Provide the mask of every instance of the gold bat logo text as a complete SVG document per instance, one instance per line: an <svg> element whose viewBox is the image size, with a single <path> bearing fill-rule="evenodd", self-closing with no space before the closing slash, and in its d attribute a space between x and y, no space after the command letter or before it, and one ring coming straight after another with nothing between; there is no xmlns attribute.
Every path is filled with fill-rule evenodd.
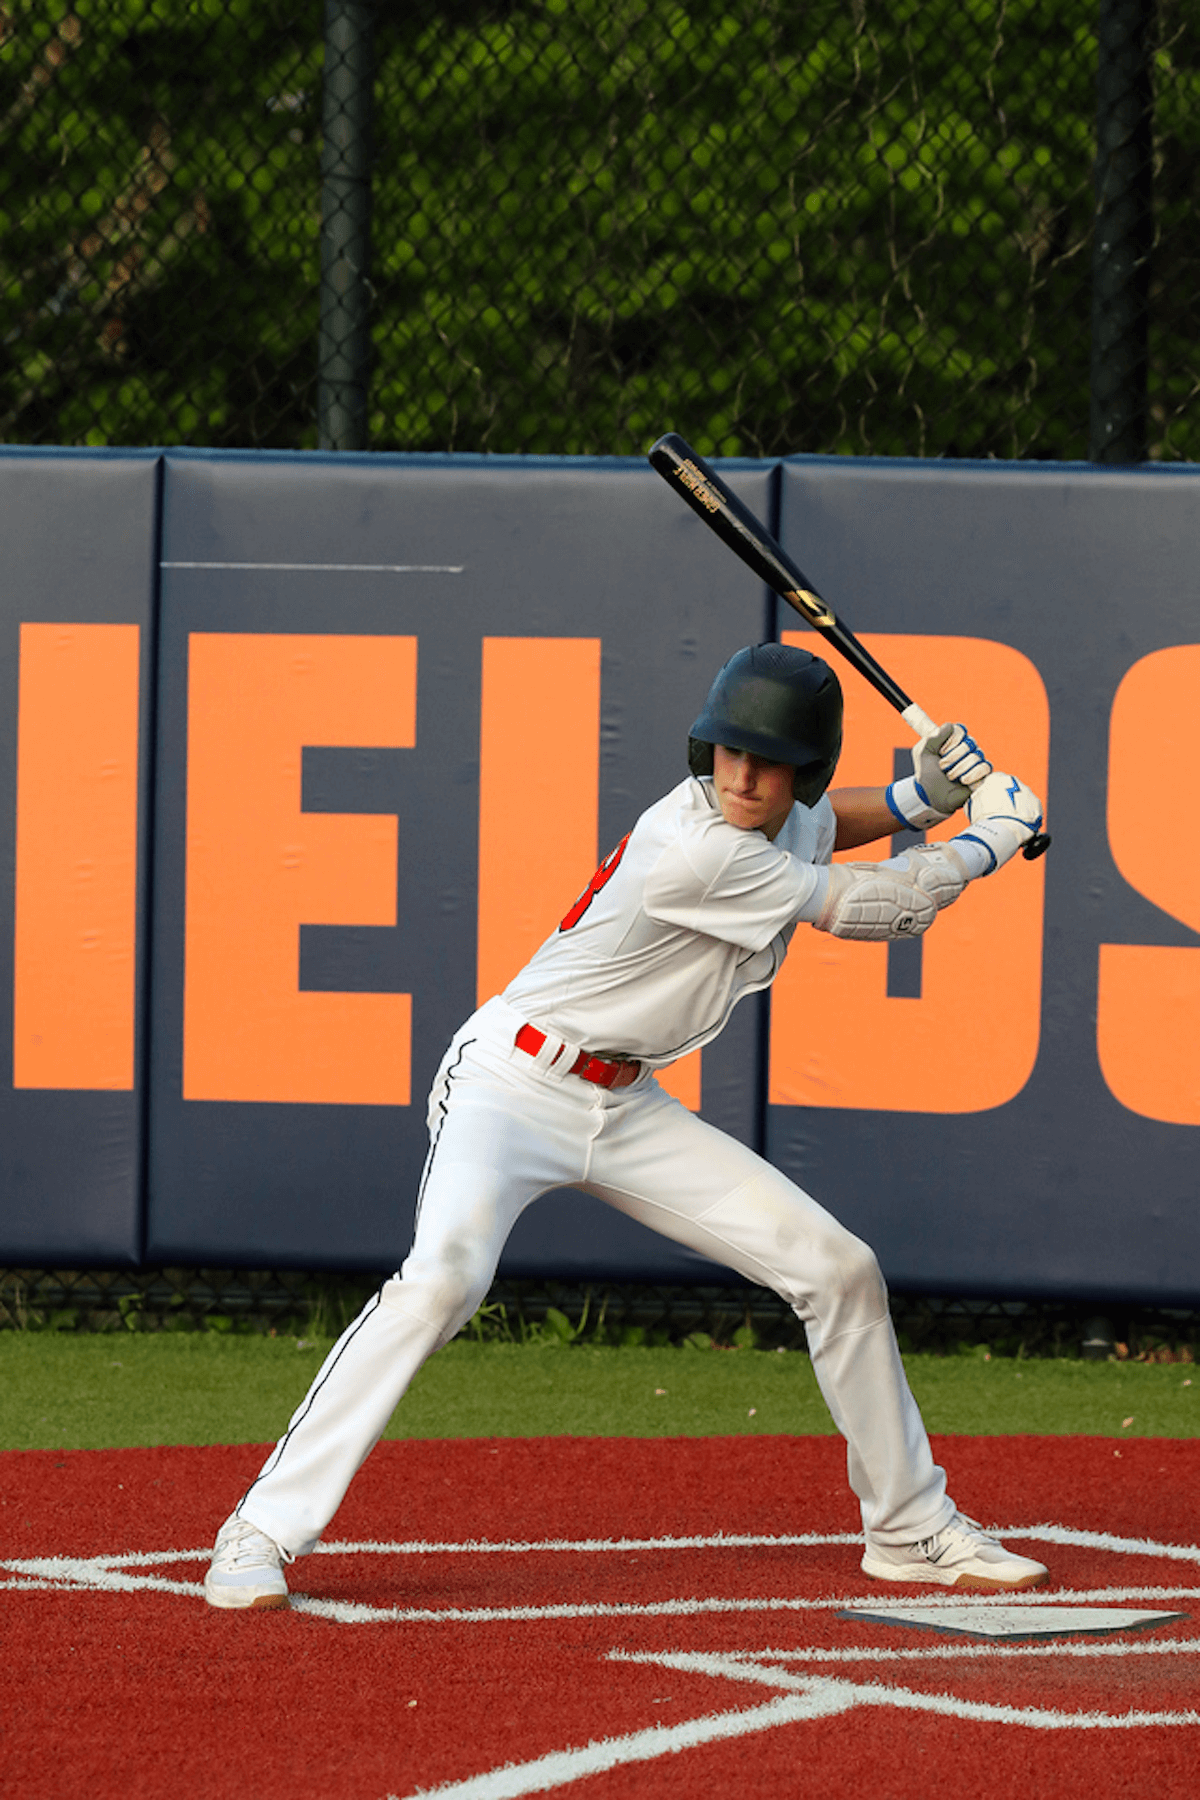
<svg viewBox="0 0 1200 1800"><path fill-rule="evenodd" d="M720 512L721 502L694 464L685 461L680 464L678 471L680 480L700 501L709 512Z"/></svg>
<svg viewBox="0 0 1200 1800"><path fill-rule="evenodd" d="M815 626L824 627L833 627L836 623L836 618L831 609L817 594L805 589L792 589L784 597Z"/></svg>

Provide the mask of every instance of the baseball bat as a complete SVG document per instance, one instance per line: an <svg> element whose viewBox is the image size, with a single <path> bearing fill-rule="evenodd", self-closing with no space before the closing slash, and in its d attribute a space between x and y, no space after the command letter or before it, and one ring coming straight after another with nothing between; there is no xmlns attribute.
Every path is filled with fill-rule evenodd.
<svg viewBox="0 0 1200 1800"><path fill-rule="evenodd" d="M804 573L762 523L717 474L677 433L666 433L651 447L647 457L654 468L722 541L811 626L897 710L918 739L932 735L938 728L926 712L911 698L837 616ZM1029 861L1045 852L1051 842L1047 833L1036 833L1024 847L1023 854Z"/></svg>

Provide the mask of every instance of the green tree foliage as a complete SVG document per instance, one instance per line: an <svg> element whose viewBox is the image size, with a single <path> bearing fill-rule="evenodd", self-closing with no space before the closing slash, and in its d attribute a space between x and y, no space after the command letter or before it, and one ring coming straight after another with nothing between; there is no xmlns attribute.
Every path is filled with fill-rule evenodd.
<svg viewBox="0 0 1200 1800"><path fill-rule="evenodd" d="M705 449L733 454L799 450L1059 456L1084 453L1087 407L1087 272L1094 54L1090 0L1048 9L1031 0L792 5L789 0L694 0L685 7L645 0L551 0L533 7L410 6L387 27L381 77L377 254L380 313L373 441L406 446L633 450L673 423Z"/></svg>
<svg viewBox="0 0 1200 1800"><path fill-rule="evenodd" d="M0 379L0 435L9 440L79 444L302 444L310 438L315 398L322 6L315 0L17 0L3 15L0 188L4 302L4 363Z"/></svg>
<svg viewBox="0 0 1200 1800"><path fill-rule="evenodd" d="M1200 0L1159 0L1159 43L1155 71L1155 249L1151 266L1150 327L1150 386L1151 454L1165 458L1200 460L1200 307L1196 298L1200 293Z"/></svg>
<svg viewBox="0 0 1200 1800"><path fill-rule="evenodd" d="M637 454L666 427L681 429L706 453L842 452L915 455L1085 457L1087 448L1096 0L690 0L408 0L377 8L371 444L375 449ZM4 308L0 435L11 441L315 446L321 31L320 0L10 0L0 4ZM1154 454L1197 455L1195 337L1199 0L1160 0L1158 165L1161 197L1152 331Z"/></svg>

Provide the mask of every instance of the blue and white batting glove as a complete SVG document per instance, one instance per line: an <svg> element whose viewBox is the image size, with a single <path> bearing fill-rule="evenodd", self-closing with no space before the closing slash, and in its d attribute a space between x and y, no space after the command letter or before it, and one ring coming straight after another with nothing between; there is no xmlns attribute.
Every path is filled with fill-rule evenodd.
<svg viewBox="0 0 1200 1800"><path fill-rule="evenodd" d="M1041 830L1043 819L1042 801L1016 777L997 771L986 777L973 791L967 806L968 827L951 841L971 868L972 877L989 874L1006 862L1035 835Z"/></svg>

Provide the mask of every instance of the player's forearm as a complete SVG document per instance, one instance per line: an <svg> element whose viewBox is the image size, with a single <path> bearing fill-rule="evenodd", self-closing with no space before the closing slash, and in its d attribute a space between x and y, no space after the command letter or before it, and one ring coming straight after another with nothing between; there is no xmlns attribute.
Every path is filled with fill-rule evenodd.
<svg viewBox="0 0 1200 1800"><path fill-rule="evenodd" d="M829 794L838 822L835 850L849 849L909 828L921 830L949 818L966 802L972 787L991 773L991 764L962 725L945 724L913 749L913 775L897 779L887 788L843 788Z"/></svg>
<svg viewBox="0 0 1200 1800"><path fill-rule="evenodd" d="M843 788L831 791L828 796L837 819L835 851L850 849L883 837L888 837L905 828L887 804L885 788Z"/></svg>

